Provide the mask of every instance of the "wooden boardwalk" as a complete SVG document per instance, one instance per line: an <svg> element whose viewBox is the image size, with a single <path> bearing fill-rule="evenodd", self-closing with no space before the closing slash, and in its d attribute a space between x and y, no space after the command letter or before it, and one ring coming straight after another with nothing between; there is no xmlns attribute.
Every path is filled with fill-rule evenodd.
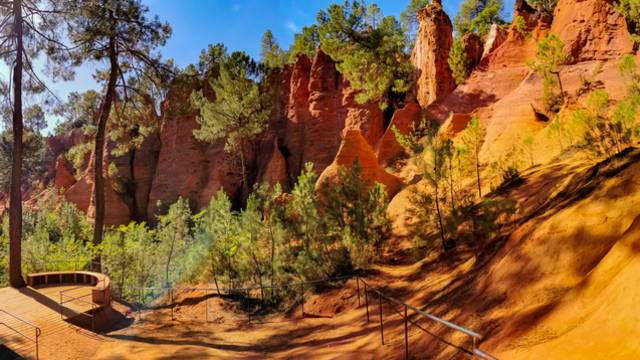
<svg viewBox="0 0 640 360"><path fill-rule="evenodd" d="M39 339L39 351L40 359L53 359L51 355L64 349L60 347L70 346L69 352L73 352L74 339L86 342L88 338L101 343L100 337L90 332L63 320L61 313L67 318L77 317L79 313L90 310L91 306L85 302L79 301L69 301L71 297L81 297L91 293L91 286L54 286L35 289L29 287L21 289L5 288L0 288L0 309L5 311L40 328L41 332ZM35 329L5 313L0 311L0 323L6 324L0 327L0 342L23 357L29 359L36 359L36 346L34 342L8 328L12 328L31 338L35 338ZM66 303L60 307L60 292L66 290L69 297L65 297ZM90 300L90 296L82 298Z"/></svg>

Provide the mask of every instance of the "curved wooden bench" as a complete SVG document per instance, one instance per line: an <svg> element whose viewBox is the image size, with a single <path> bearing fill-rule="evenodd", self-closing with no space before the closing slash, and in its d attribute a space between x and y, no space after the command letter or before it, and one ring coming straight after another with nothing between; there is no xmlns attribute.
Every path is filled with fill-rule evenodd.
<svg viewBox="0 0 640 360"><path fill-rule="evenodd" d="M109 306L111 298L111 286L109 277L104 274L85 271L60 271L58 272L52 272L36 273L27 275L27 282L29 286L34 287L38 286L79 284L77 285L89 285L93 286L92 293L92 302L101 306Z"/></svg>

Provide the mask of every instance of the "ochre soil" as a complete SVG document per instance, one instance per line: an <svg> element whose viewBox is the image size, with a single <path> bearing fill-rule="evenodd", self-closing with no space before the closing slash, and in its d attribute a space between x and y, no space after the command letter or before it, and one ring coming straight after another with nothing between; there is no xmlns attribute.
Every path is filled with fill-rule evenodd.
<svg viewBox="0 0 640 360"><path fill-rule="evenodd" d="M632 150L615 159L600 163L571 156L552 165L535 167L522 174L524 180L492 195L497 202L509 196L518 202L518 212L503 224L504 235L474 249L462 247L453 254L423 257L425 250L415 250L407 239L394 239L384 264L375 267L365 280L389 295L485 335L480 347L501 359L640 359L640 282L640 150ZM385 346L381 345L378 300L373 294L368 298L371 323L367 324L364 306L358 307L355 280L349 280L341 287L314 295L306 294L304 319L298 306L289 313L248 319L233 300L195 292L179 293L173 321L169 309L132 313L124 306L116 304L114 309L127 316L116 329L85 341L75 335L72 339L47 339L43 359L192 359L215 358L235 359L292 358L335 359L398 359L404 357L404 328L401 316L393 311L404 311L383 303ZM469 348L469 340L423 319L417 323L429 334L411 323L409 327L410 357L421 359L463 359L469 357L457 347ZM209 308L208 322L204 313Z"/></svg>
<svg viewBox="0 0 640 360"><path fill-rule="evenodd" d="M535 167L524 173L522 182L492 195L498 201L509 196L518 202L518 212L503 225L506 235L481 246L478 251L462 249L453 255L431 256L416 262L409 260L417 255L407 240L395 239L392 254L367 277L367 281L384 289L385 293L485 335L480 347L502 359L640 359L640 282L640 159L640 150L632 150L612 160L599 163L581 157L569 156L552 165ZM369 297L371 323L367 326L364 307L358 308L355 283L352 279L342 288L309 297L305 304L306 319L301 320L299 307L290 314L267 317L248 324L246 316L234 309L232 302L216 298L210 300L213 323L203 322L205 302L178 307L176 321L171 321L166 312L142 314L146 320L106 335L112 341L100 347L96 358L110 359L133 358L298 358L303 357L331 359L403 358L404 351L402 318L388 305L383 305L385 345L381 346L377 299ZM465 353L438 340L443 339L454 345L469 348L467 339L422 319L419 323L430 335L410 324L410 346L412 357L435 359L466 358ZM194 299L202 298L202 294L191 294Z"/></svg>

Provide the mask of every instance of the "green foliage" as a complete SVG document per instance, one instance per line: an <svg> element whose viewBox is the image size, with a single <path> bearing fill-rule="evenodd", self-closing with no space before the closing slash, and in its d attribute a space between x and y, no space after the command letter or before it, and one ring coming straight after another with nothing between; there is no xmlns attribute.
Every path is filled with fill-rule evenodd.
<svg viewBox="0 0 640 360"><path fill-rule="evenodd" d="M515 29L518 34L520 34L520 36L525 37L528 35L527 29L527 25L525 19L521 16L517 16L515 22Z"/></svg>
<svg viewBox="0 0 640 360"><path fill-rule="evenodd" d="M527 0L527 3L532 7L542 13L552 18L553 16L554 11L557 4L558 0Z"/></svg>
<svg viewBox="0 0 640 360"><path fill-rule="evenodd" d="M357 159L351 168L340 167L338 171L338 175L335 183L324 183L322 189L322 196L324 204L325 215L332 226L341 232L343 243L347 250L353 266L366 270L372 262L379 257L383 242L390 234L390 223L386 216L385 211L388 205L388 201L384 187L380 184L369 184L362 180L362 167Z"/></svg>
<svg viewBox="0 0 640 360"><path fill-rule="evenodd" d="M514 165L509 165L503 172L502 177L503 183L502 181L502 186L507 186L511 184L515 183L521 179L520 172L518 168Z"/></svg>
<svg viewBox="0 0 640 360"><path fill-rule="evenodd" d="M75 145L69 149L65 155L65 157L73 166L77 173L79 173L84 170L84 166L86 165L87 161L87 156L93 150L94 144L93 142L87 142Z"/></svg>
<svg viewBox="0 0 640 360"><path fill-rule="evenodd" d="M550 34L538 43L538 49L536 59L528 63L531 69L543 77L543 100L548 111L556 113L559 111L565 100L564 90L560 76L561 66L571 60L570 56L564 52L564 44L560 38L553 34Z"/></svg>
<svg viewBox="0 0 640 360"><path fill-rule="evenodd" d="M640 0L619 0L615 2L616 9L625 17L628 26L633 39L636 43L640 42Z"/></svg>
<svg viewBox="0 0 640 360"><path fill-rule="evenodd" d="M467 154L471 157L471 161L473 164L473 172L476 178L476 183L478 191L478 196L482 198L482 186L480 178L480 153L485 135L485 130L481 127L479 118L475 115L474 115L467 126L467 128L460 134L460 138L463 145L462 148L462 154Z"/></svg>
<svg viewBox="0 0 640 360"><path fill-rule="evenodd" d="M100 94L94 90L90 90L81 93L75 92L71 92L68 96L67 101L59 105L54 109L54 113L62 118L55 128L55 133L58 135L64 134L74 129L84 129L86 133L95 134L95 128L99 110L100 103L102 99Z"/></svg>
<svg viewBox="0 0 640 360"><path fill-rule="evenodd" d="M417 17L417 12L430 4L432 0L410 0L409 4L408 4L406 9L401 13L400 17L400 21L409 39L408 43L413 44L416 34L418 30L419 24Z"/></svg>
<svg viewBox="0 0 640 360"><path fill-rule="evenodd" d="M391 129L396 139L401 146L407 150L413 156L417 155L423 152L424 148L424 144L421 141L428 129L428 122L426 118L422 117L420 122L413 123L410 130L407 134L403 134L394 124Z"/></svg>
<svg viewBox="0 0 640 360"><path fill-rule="evenodd" d="M457 35L460 36L470 32L475 32L481 35L487 34L493 24L501 24L505 22L502 17L503 5L503 0L465 0L461 5L461 7L454 19L454 25Z"/></svg>
<svg viewBox="0 0 640 360"><path fill-rule="evenodd" d="M463 44L462 37L458 36L454 40L452 47L449 54L448 61L449 66L453 74L454 79L458 85L462 84L466 79L468 77L469 61Z"/></svg>
<svg viewBox="0 0 640 360"><path fill-rule="evenodd" d="M200 125L199 129L194 129L194 134L197 139L208 142L213 142L220 139L225 139L225 150L237 155L240 159L244 191L248 193L248 186L247 166L245 160L245 144L264 131L267 126L267 121L271 113L271 94L260 87L254 79L259 73L256 63L243 52L235 52L228 56L224 56L219 65L219 77L212 77L209 82L217 98L213 101L209 101L202 91L196 92L192 95L192 101L200 110L200 115L197 120Z"/></svg>
<svg viewBox="0 0 640 360"><path fill-rule="evenodd" d="M26 128L23 137L24 150L23 153L23 183L33 187L46 173L50 160L46 140L43 136ZM12 132L5 131L0 134L0 192L8 193L10 184L13 142Z"/></svg>
<svg viewBox="0 0 640 360"><path fill-rule="evenodd" d="M402 94L410 89L412 78L413 70L409 60L409 54L405 52L406 46L406 38L401 25L398 20L391 16L383 17L379 8L373 4L367 8L364 2L355 0L349 4L348 0L342 5L332 4L327 11L320 11L318 15L318 30L321 49L337 63L337 68L349 81L351 86L360 92L356 95L356 100L361 104L371 101L377 101L383 109L388 106L391 93Z"/></svg>
<svg viewBox="0 0 640 360"><path fill-rule="evenodd" d="M23 273L59 270L71 270L85 268L91 260L93 255L93 248L90 243L91 227L84 214L73 205L57 197L41 198L34 207L25 208L23 215L23 239L22 243L23 265ZM0 232L0 252L5 251L8 243L8 218L4 216L3 228ZM4 268L1 264L7 260L0 255L0 282L2 282L2 276Z"/></svg>
<svg viewBox="0 0 640 360"><path fill-rule="evenodd" d="M299 55L304 55L310 58L313 58L320 43L317 25L312 25L303 27L301 33L295 34L293 42L290 47L289 52L289 62L294 63Z"/></svg>
<svg viewBox="0 0 640 360"><path fill-rule="evenodd" d="M100 245L99 250L101 255L103 270L108 274L115 288L121 290L119 295L125 297L136 294L134 288L142 288L160 284L158 280L158 244L155 240L153 231L147 228L145 223L132 223L128 225L123 225L107 233L104 240Z"/></svg>
<svg viewBox="0 0 640 360"><path fill-rule="evenodd" d="M260 57L260 63L265 65L269 69L277 69L282 68L286 64L287 60L287 54L282 50L278 44L276 39L271 30L267 30L262 37L262 41Z"/></svg>
<svg viewBox="0 0 640 360"><path fill-rule="evenodd" d="M188 274L189 266L189 250L193 242L191 235L191 213L187 202L180 197L177 202L171 205L167 213L158 217L159 222L156 235L158 243L158 259L162 267L164 274L164 284L173 284L183 279Z"/></svg>

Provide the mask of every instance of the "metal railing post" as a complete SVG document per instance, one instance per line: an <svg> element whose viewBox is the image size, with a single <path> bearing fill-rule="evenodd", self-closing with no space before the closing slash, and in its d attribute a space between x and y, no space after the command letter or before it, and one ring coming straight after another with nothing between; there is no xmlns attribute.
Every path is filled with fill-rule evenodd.
<svg viewBox="0 0 640 360"><path fill-rule="evenodd" d="M383 346L384 344L384 338L383 319L382 299L382 295L379 291L378 293L379 297L379 312L380 324L381 342Z"/></svg>
<svg viewBox="0 0 640 360"><path fill-rule="evenodd" d="M300 284L301 294L300 292L301 300L301 309L302 317L303 319L305 315L304 310L304 284L302 281Z"/></svg>
<svg viewBox="0 0 640 360"><path fill-rule="evenodd" d="M143 296L144 288L142 288L139 290L139 294L138 311L138 315L139 321L142 321L141 315L141 311L143 299Z"/></svg>
<svg viewBox="0 0 640 360"><path fill-rule="evenodd" d="M359 282L360 284L359 278L360 277L356 276L356 280L357 294L358 307L362 306L361 305L360 298L360 289Z"/></svg>
<svg viewBox="0 0 640 360"><path fill-rule="evenodd" d="M209 291L205 290L205 300L206 304L205 309L205 321L208 322L209 322L209 301L208 292Z"/></svg>
<svg viewBox="0 0 640 360"><path fill-rule="evenodd" d="M404 325L405 345L405 360L409 360L409 353L408 334L408 309L406 305L404 307Z"/></svg>
<svg viewBox="0 0 640 360"><path fill-rule="evenodd" d="M38 328L36 328L36 360L39 360L39 343L40 329Z"/></svg>
<svg viewBox="0 0 640 360"><path fill-rule="evenodd" d="M367 323L370 323L370 317L368 305L368 295L367 284L368 283L364 282L364 287L365 303L366 313Z"/></svg>
<svg viewBox="0 0 640 360"><path fill-rule="evenodd" d="M174 313L174 301L173 292L173 288L171 288L169 289L170 293L170 298L171 304L170 302L171 314L171 319L174 320L175 320Z"/></svg>

